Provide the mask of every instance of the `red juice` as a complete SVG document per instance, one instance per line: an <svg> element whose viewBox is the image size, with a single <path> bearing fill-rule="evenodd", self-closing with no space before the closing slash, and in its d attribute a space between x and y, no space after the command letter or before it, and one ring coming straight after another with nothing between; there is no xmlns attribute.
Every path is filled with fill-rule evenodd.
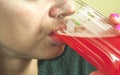
<svg viewBox="0 0 120 75"><path fill-rule="evenodd" d="M56 34L56 36L71 47L75 51L84 58L88 61L99 70L105 73L105 75L120 75L120 36L103 37L87 37L71 36L59 34Z"/></svg>

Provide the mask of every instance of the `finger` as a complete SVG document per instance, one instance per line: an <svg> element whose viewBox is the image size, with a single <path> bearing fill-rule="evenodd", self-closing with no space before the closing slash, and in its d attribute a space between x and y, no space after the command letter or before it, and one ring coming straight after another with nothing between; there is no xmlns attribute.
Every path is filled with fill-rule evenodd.
<svg viewBox="0 0 120 75"><path fill-rule="evenodd" d="M109 18L109 22L114 25L116 25L120 24L120 14L118 14L114 13L110 15Z"/></svg>
<svg viewBox="0 0 120 75"><path fill-rule="evenodd" d="M117 24L115 27L115 29L119 31L120 33L120 24Z"/></svg>
<svg viewBox="0 0 120 75"><path fill-rule="evenodd" d="M99 71L95 71L89 74L92 75L105 75L103 74Z"/></svg>

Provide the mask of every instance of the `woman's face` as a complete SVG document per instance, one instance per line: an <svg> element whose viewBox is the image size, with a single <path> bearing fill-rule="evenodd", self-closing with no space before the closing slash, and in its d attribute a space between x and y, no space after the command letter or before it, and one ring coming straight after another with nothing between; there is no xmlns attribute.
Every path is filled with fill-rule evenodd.
<svg viewBox="0 0 120 75"><path fill-rule="evenodd" d="M63 53L64 47L62 46L64 46L57 38L56 40L52 32L54 31L56 27L58 27L63 24L60 19L56 19L57 14L60 10L59 7L60 7L68 0L0 0L0 46L1 54L14 57L32 58L45 59L53 58L58 56ZM74 10L71 5L69 8L70 9L67 13L63 12L62 14L64 14L68 15L72 13L73 13Z"/></svg>

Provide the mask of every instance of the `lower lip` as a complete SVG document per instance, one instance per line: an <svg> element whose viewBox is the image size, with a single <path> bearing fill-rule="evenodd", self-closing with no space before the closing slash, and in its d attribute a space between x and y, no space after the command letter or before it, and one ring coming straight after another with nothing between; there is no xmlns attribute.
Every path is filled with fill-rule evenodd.
<svg viewBox="0 0 120 75"><path fill-rule="evenodd" d="M56 33L54 32L53 32L50 34L49 35L51 39L55 45L63 45L65 43L63 42L59 39L56 37Z"/></svg>
<svg viewBox="0 0 120 75"><path fill-rule="evenodd" d="M61 22L56 29L57 30L52 31L49 35L51 39L55 45L61 45L66 44L58 38L55 36L57 35L56 32L58 30L62 31L62 29L66 29L66 24L63 22Z"/></svg>

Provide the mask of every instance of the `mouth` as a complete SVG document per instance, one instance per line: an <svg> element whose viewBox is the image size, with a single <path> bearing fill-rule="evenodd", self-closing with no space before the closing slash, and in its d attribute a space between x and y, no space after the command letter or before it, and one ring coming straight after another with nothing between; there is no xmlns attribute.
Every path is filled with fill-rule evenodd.
<svg viewBox="0 0 120 75"><path fill-rule="evenodd" d="M57 32L56 34L56 32L51 32L49 35L49 36L51 40L54 45L62 45L66 43L63 42L61 42L63 41L56 37Z"/></svg>
<svg viewBox="0 0 120 75"><path fill-rule="evenodd" d="M57 45L61 45L65 44L63 41L58 38L57 38L56 34L57 36L57 31L61 31L62 32L65 28L66 30L66 26L65 23L61 22L55 29L56 30L52 30L48 35L51 39L54 44Z"/></svg>

